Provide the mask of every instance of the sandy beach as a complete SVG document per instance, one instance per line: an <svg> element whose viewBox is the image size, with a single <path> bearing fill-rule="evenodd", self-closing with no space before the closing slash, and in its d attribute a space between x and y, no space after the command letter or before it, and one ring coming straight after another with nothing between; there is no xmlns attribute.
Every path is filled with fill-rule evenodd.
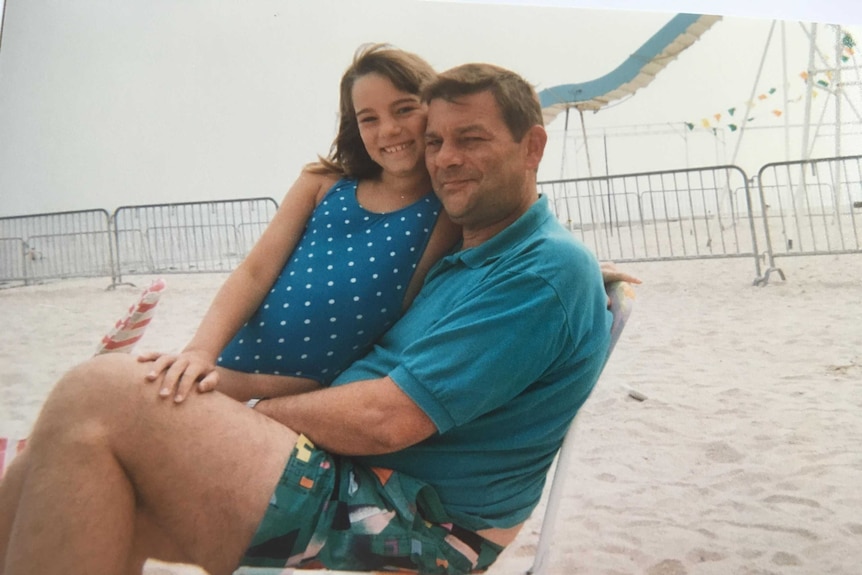
<svg viewBox="0 0 862 575"><path fill-rule="evenodd" d="M774 275L766 287L753 287L754 267L750 259L640 264L623 266L642 278L632 318L595 391L579 416L577 456L570 469L549 571L556 575L832 574L857 575L862 567L862 332L862 256L780 258L786 282ZM54 381L69 367L92 354L100 339L153 278L132 277L136 285L106 291L109 279L68 280L0 290L0 315L5 321L0 337L0 436L25 437ZM156 316L136 351L178 349L188 340L224 275L166 276L167 286ZM530 566L536 543L541 507L491 571L492 575L523 573ZM647 397L640 402L629 394L633 390Z"/></svg>

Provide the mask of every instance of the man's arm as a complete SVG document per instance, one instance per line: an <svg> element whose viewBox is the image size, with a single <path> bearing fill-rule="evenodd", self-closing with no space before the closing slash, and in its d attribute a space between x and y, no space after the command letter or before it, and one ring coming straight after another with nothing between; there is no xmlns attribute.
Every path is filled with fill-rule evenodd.
<svg viewBox="0 0 862 575"><path fill-rule="evenodd" d="M263 400L256 405L256 410L295 431L305 435L318 446L334 453L346 455L370 455L394 452L419 442L436 433L436 426L425 413L389 376L382 378L355 382L298 395Z"/></svg>

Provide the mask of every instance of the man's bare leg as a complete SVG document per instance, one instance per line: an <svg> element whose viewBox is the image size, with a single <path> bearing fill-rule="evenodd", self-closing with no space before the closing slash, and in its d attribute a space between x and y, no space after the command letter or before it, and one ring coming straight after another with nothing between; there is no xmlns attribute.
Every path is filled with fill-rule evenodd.
<svg viewBox="0 0 862 575"><path fill-rule="evenodd" d="M8 468L2 479L2 486L0 486L0 531L0 574L4 572L5 554L16 513L23 489L25 477L29 468L30 450L24 450L12 463ZM162 531L152 524L150 518L145 515L140 515L135 525L135 537L143 541L149 541L153 538L162 535ZM137 572L147 558L147 556L133 558L129 565L138 565ZM166 552L171 549L172 541L165 540L162 545ZM177 551L173 555L173 560L181 562L183 555ZM133 545L133 548L137 548L141 545ZM169 558L166 553L165 559Z"/></svg>
<svg viewBox="0 0 862 575"><path fill-rule="evenodd" d="M0 509L15 515L6 551L5 575L24 573L57 574L89 573L118 574L137 569L145 556L198 563L214 575L232 572L256 529L297 437L292 431L217 393L195 395L179 406L158 397L155 387L142 383L148 367L127 356L119 354L95 358L66 375L48 398L28 444L22 482L4 482L0 488L0 502L10 500L5 490L21 490L16 509Z"/></svg>

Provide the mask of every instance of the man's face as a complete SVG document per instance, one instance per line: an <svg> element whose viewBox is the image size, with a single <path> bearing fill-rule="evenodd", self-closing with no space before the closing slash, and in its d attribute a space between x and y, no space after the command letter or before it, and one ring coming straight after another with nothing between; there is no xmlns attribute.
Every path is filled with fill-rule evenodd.
<svg viewBox="0 0 862 575"><path fill-rule="evenodd" d="M489 229L495 233L516 219L527 210L536 198L535 190L528 185L528 174L537 168L541 153L535 154L534 130L545 131L535 126L520 142L516 142L503 120L501 112L492 94L486 91L468 96L459 97L452 101L434 99L429 103L425 158L434 189L452 220L464 226L466 241L468 231Z"/></svg>

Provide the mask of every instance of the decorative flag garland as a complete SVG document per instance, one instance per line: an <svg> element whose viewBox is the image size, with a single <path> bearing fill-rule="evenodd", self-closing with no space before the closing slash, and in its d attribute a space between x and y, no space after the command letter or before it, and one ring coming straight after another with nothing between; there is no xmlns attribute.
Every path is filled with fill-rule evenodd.
<svg viewBox="0 0 862 575"><path fill-rule="evenodd" d="M736 115L738 110L741 106L736 106L726 109L726 116L722 113L716 113L709 117L702 118L699 123L686 121L685 125L690 131L699 126L705 129L727 129L733 132L737 131L740 127L739 116ZM746 103L746 108L750 114L747 118L747 122L752 122L759 118L762 114L750 113L758 104L766 103L778 89L773 87L766 92L760 94L756 97L756 101L750 101ZM785 111L778 107L768 110L768 113L776 117L781 117ZM790 101L795 103L802 100L802 96L800 95Z"/></svg>
<svg viewBox="0 0 862 575"><path fill-rule="evenodd" d="M715 113L710 116L702 118L699 122L687 121L683 123L690 132L696 129L708 129L714 132L718 129L727 129L731 132L737 131L740 127L736 115L739 105L726 109L727 118L723 113ZM841 61L846 62L855 55L856 42L849 32L845 32L841 41L843 47ZM813 84L822 88L828 90L833 80L832 71L824 71L813 79ZM759 94L754 101L746 102L746 109L750 111L759 104L766 103L777 90L773 87L766 92ZM777 106L766 112L776 117L781 117L786 111ZM809 81L809 71L803 71L798 75L807 85ZM753 122L764 115L752 113L747 118L747 122ZM803 95L798 95L789 102L796 103L803 99ZM816 98L820 94L815 88L812 92L812 97Z"/></svg>

